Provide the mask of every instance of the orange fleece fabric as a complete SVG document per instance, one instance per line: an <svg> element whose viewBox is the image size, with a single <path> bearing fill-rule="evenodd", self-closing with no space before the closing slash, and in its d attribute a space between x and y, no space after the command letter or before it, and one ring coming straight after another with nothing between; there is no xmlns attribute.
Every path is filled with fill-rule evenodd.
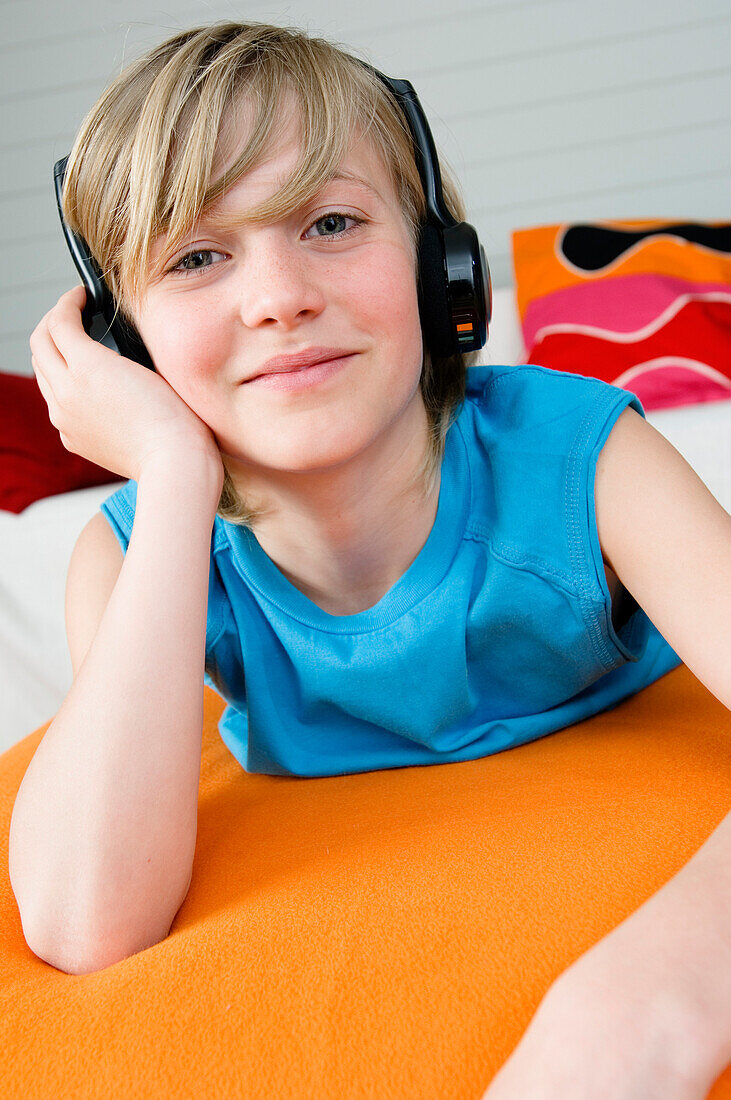
<svg viewBox="0 0 731 1100"><path fill-rule="evenodd" d="M37 958L26 945L7 870L7 842L12 806L21 780L47 724L0 757L0 811L2 815L0 1069L3 1098L245 1098L249 1100L478 1100L520 1039L545 992L562 971L651 896L688 861L729 811L731 786L731 713L682 665L615 709L526 745L475 761L309 779L246 774L216 732L223 701L206 687L197 845L190 890L166 940L98 973L70 977ZM712 1100L731 1099L731 1068L712 1088Z"/></svg>

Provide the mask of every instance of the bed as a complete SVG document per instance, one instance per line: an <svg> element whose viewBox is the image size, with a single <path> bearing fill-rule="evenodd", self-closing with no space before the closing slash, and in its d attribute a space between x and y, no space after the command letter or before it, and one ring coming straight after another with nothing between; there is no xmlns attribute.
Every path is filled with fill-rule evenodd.
<svg viewBox="0 0 731 1100"><path fill-rule="evenodd" d="M728 812L731 801L731 713L682 665L614 709L512 751L465 763L310 779L248 774L234 761L217 732L224 701L206 686L197 842L190 890L163 942L89 975L68 976L35 957L25 942L7 874L7 834L17 787L72 679L63 626L64 577L76 535L118 481L41 498L17 514L0 511L0 685L5 753L0 758L0 1072L4 1097L223 1097L270 1100L479 1100L495 1073L514 1049L546 991L564 970L646 901L688 861ZM647 412L647 419L677 447L726 509L731 509L731 400L707 400ZM497 364L535 361L524 343L525 304L513 288L498 290L486 361ZM731 1100L731 1068L709 1084L709 1100Z"/></svg>

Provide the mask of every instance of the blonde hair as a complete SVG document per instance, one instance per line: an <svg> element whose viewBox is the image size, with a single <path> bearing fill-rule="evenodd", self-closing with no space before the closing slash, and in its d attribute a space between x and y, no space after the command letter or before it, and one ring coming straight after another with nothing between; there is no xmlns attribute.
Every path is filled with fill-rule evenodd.
<svg viewBox="0 0 731 1100"><path fill-rule="evenodd" d="M242 176L260 163L275 137L283 97L294 93L301 115L301 158L280 191L246 215L265 222L307 202L337 171L356 129L369 137L388 170L414 245L415 269L419 229L425 218L426 206L408 126L392 94L371 71L339 46L288 27L223 22L178 33L130 65L111 83L83 121L68 159L63 198L64 216L70 228L86 240L117 303L122 320L133 328L132 311L143 298L146 281L158 275L164 256L151 266L149 253L156 238L167 234L170 255L205 211ZM427 496L433 491L442 461L447 431L465 396L466 368L477 356L460 354L433 361L426 347L420 385L429 423L429 445L416 479ZM214 181L214 161L226 147L228 122L243 102L252 110L248 141L229 169ZM230 522L251 527L262 512L239 498L224 459L225 476L217 513ZM446 205L457 220L465 220L463 200L447 168L441 166Z"/></svg>

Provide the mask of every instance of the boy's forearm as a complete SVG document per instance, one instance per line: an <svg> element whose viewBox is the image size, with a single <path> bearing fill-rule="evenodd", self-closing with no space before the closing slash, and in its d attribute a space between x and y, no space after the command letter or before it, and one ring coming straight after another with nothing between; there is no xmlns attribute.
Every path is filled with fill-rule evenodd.
<svg viewBox="0 0 731 1100"><path fill-rule="evenodd" d="M546 996L542 1025L555 1025L557 1036L588 1028L587 1035L600 1041L605 1027L627 1053L621 1069L648 1070L647 1058L693 1097L706 1096L715 1081L731 1062L731 817L729 813L691 860L650 898L560 974ZM525 1050L516 1062L523 1069Z"/></svg>
<svg viewBox="0 0 731 1100"><path fill-rule="evenodd" d="M128 551L95 637L67 697L35 753L18 792L10 831L10 874L28 943L46 960L73 973L100 968L163 938L187 891L195 846L201 745L203 678L211 530L221 484L211 465L171 457L140 475L136 515Z"/></svg>
<svg viewBox="0 0 731 1100"><path fill-rule="evenodd" d="M585 995L592 999L608 990L632 1009L639 1004L642 1012L635 1026L641 1043L645 1042L645 1024L652 1043L664 1042L676 1069L693 1079L694 1088L707 1089L731 1062L731 813L685 866L657 892L560 975L555 986L579 1005Z"/></svg>
<svg viewBox="0 0 731 1100"><path fill-rule="evenodd" d="M648 942L651 935L655 944L667 948L669 958L674 959L682 983L681 994L687 995L689 1005L698 1015L698 1057L712 1082L731 1062L731 815L729 813L695 855L644 907L654 920L648 922Z"/></svg>

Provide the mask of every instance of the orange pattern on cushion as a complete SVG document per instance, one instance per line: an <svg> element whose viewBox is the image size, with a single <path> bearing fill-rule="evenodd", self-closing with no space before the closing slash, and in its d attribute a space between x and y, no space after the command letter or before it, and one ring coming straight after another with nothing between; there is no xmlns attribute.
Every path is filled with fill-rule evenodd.
<svg viewBox="0 0 731 1100"><path fill-rule="evenodd" d="M47 724L0 757L0 810L2 814L0 1066L4 1100L32 1097L203 1097L341 1100L351 1098L477 1100L519 1040L544 993L558 975L680 870L728 812L731 790L731 715L683 665L608 712L519 748L471 762L311 779L246 774L226 749L215 728L224 703L206 687L197 847L191 889L165 941L100 973L69 977L38 959L26 945L7 875L7 836L14 797ZM711 1100L731 1099L731 1068L715 1083Z"/></svg>
<svg viewBox="0 0 731 1100"><path fill-rule="evenodd" d="M516 297L520 319L524 319L531 301L560 289L585 283L587 275L560 262L556 254L557 240L571 227L570 223L547 225L513 231L512 237L513 258L516 277ZM716 252L691 247L683 240L667 236L656 236L651 242L651 251L644 247L631 250L621 257L622 274L650 274L655 272L659 263L672 267L675 275L697 282L729 281L731 274L731 257L722 257ZM604 221L596 225L620 227L636 231L651 230L668 225L666 220L638 220ZM726 223L707 223L711 225L722 225Z"/></svg>

